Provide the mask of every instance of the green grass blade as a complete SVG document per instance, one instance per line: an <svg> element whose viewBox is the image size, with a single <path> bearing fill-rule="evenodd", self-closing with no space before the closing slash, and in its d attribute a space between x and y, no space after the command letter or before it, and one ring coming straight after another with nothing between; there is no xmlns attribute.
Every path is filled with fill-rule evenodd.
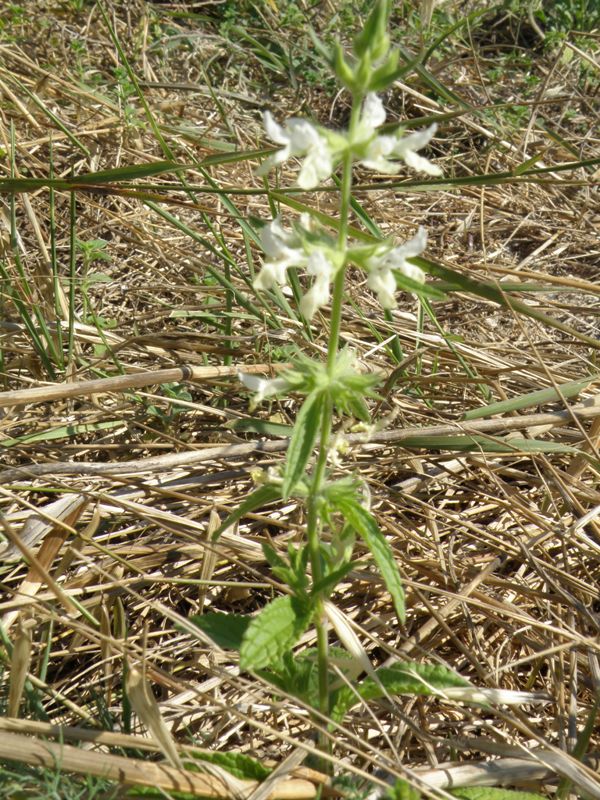
<svg viewBox="0 0 600 800"><path fill-rule="evenodd" d="M124 421L121 419L92 423L83 423L64 425L47 430L12 438L0 439L0 448L7 448L25 445L40 442L56 441L73 437L81 434L104 430L110 430L123 425Z"/></svg>
<svg viewBox="0 0 600 800"><path fill-rule="evenodd" d="M557 388L551 387L527 393L511 399L497 402L467 412L461 417L464 421L484 418L499 414L507 414L521 409L558 401L563 397L567 399L578 395L600 378L600 374L595 374L586 378L561 384Z"/></svg>
<svg viewBox="0 0 600 800"><path fill-rule="evenodd" d="M562 322L536 309L509 295L496 285L488 282L482 282L466 276L429 259L421 257L414 257L413 261L427 272L440 278L455 286L457 291L466 292L494 302L503 307L537 320L548 326L567 333L577 340L582 341L596 349L600 349L600 340L582 333Z"/></svg>
<svg viewBox="0 0 600 800"><path fill-rule="evenodd" d="M275 315L267 309L263 311L256 306L230 282L224 274L207 263L204 268L213 278L227 290L232 292L236 302L256 318L262 321L269 321L272 326L276 328L280 327L279 321ZM173 214L152 201L148 201L146 205L176 228L201 244L220 259L225 259L228 257L204 237Z"/></svg>

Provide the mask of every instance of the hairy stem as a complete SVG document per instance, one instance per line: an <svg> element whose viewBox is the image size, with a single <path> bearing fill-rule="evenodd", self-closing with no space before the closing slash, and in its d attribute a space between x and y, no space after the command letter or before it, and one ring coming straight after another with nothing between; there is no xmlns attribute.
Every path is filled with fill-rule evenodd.
<svg viewBox="0 0 600 800"><path fill-rule="evenodd" d="M329 441L332 427L333 405L330 399L323 408L318 455L313 475L311 491L308 502L307 531L313 585L321 580L323 571L320 541L321 526L317 507L319 495L325 478ZM323 597L317 597L314 620L317 634L317 649L319 684L319 710L323 716L329 717L329 669L328 640ZM331 378L334 372L339 345L345 277L345 265L339 269L334 281L330 323L330 330L327 359L327 369ZM338 242L340 252L345 252L347 248L348 230L351 199L352 175L352 153L348 152L344 156L340 203L340 224ZM358 121L362 99L356 96L353 105L349 129L350 142ZM321 748L326 751L328 747L328 741L324 735L321 738Z"/></svg>

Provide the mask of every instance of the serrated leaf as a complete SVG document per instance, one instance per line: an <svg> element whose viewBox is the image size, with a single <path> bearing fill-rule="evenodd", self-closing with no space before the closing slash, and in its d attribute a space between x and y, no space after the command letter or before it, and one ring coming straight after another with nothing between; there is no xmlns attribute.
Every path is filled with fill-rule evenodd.
<svg viewBox="0 0 600 800"><path fill-rule="evenodd" d="M289 652L309 625L312 609L308 604L304 605L295 597L285 596L276 599L268 605L252 620L243 637L240 653L240 668L244 670L257 670L279 662L284 655Z"/></svg>
<svg viewBox="0 0 600 800"><path fill-rule="evenodd" d="M308 648L298 653L288 653L277 667L267 670L262 670L257 673L274 686L316 708L319 707L318 653L316 648ZM345 649L331 645L329 649L329 659L330 665L335 665L344 675L349 676L351 671L352 659ZM331 697L335 698L336 690L331 688Z"/></svg>
<svg viewBox="0 0 600 800"><path fill-rule="evenodd" d="M453 670L438 664L420 664L415 662L396 663L389 667L383 667L377 670L376 674L379 682L389 694L408 694L431 695L451 687L470 687L470 683ZM364 690L364 699L372 699L380 695L381 687L373 678L368 678L363 682Z"/></svg>
<svg viewBox="0 0 600 800"><path fill-rule="evenodd" d="M368 677L354 688L344 687L339 691L332 714L333 719L340 721L344 715L357 701L357 693L363 700L371 700L380 698L386 695L419 695L423 696L434 695L446 689L454 687L466 687L470 686L469 682L453 671L441 665L420 664L413 662L406 662L378 669L375 674L376 678Z"/></svg>
<svg viewBox="0 0 600 800"><path fill-rule="evenodd" d="M286 463L282 489L283 498L287 499L300 479L304 474L307 463L312 453L317 436L322 411L323 397L321 393L313 392L307 397L298 413L287 453Z"/></svg>
<svg viewBox="0 0 600 800"><path fill-rule="evenodd" d="M190 616L190 621L201 630L220 647L224 649L239 651L242 644L243 637L252 620L249 616L222 613L218 612L211 612L206 614Z"/></svg>
<svg viewBox="0 0 600 800"><path fill-rule="evenodd" d="M465 787L450 790L450 794L455 797L465 800L545 800L545 797L540 794L499 788L491 787Z"/></svg>
<svg viewBox="0 0 600 800"><path fill-rule="evenodd" d="M361 537L370 551L391 595L398 618L403 622L405 618L405 603L404 592L400 575L392 550L380 529L374 517L356 501L349 502L345 499L337 502L338 508L348 523Z"/></svg>
<svg viewBox="0 0 600 800"><path fill-rule="evenodd" d="M212 542L217 541L222 533L241 519L248 513L280 498L281 494L280 489L273 484L267 484L260 487L256 490L234 511L230 514L220 526L216 529L212 535Z"/></svg>
<svg viewBox="0 0 600 800"><path fill-rule="evenodd" d="M319 699L319 685L316 648L311 648L298 654L290 653L286 654L279 665L272 669L259 671L259 675L286 694L290 694L314 707L318 707Z"/></svg>

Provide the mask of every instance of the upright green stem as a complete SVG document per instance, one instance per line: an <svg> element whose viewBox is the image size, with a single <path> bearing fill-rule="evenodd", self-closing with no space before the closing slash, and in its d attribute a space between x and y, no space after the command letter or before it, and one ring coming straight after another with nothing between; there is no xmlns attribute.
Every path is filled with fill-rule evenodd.
<svg viewBox="0 0 600 800"><path fill-rule="evenodd" d="M334 368L339 345L339 339L341 324L341 314L345 276L345 266L337 273L334 284L331 315L327 365L330 376ZM338 247L341 252L346 252L347 245L351 199L352 177L352 152L347 152L344 156L340 203L340 223L338 235ZM357 96L353 101L348 135L351 142L354 138L356 127L358 123L362 98Z"/></svg>
<svg viewBox="0 0 600 800"><path fill-rule="evenodd" d="M320 544L320 524L318 510L318 499L325 476L332 422L333 408L331 401L327 401L323 410L318 455L313 475L311 491L308 502L307 525L307 533L313 584L318 583L322 577L322 560ZM328 642L323 597L317 597L314 620L317 634L317 649L319 684L319 710L325 717L329 716L328 653ZM327 359L327 370L331 377L334 371L339 345L345 276L345 264L338 272L334 280L330 325L330 332ZM344 156L340 204L340 221L338 244L340 252L345 252L347 248L348 231L351 199L352 175L352 155L349 151ZM353 104L349 129L349 137L351 142L353 137L359 117L362 98L356 97ZM326 750L328 745L327 740L322 738L321 747Z"/></svg>

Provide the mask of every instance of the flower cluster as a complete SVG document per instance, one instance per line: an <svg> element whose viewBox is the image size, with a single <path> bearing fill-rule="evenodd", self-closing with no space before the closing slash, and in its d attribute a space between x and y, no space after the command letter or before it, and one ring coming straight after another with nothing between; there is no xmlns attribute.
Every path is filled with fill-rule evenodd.
<svg viewBox="0 0 600 800"><path fill-rule="evenodd" d="M348 150L352 151L353 158L367 168L385 174L394 174L400 170L399 163L390 159L400 159L412 168L433 176L441 176L441 169L415 152L426 146L435 134L437 127L434 123L426 129L413 132L404 137L401 132L379 136L377 130L385 121L386 114L382 101L375 93L368 93L363 103L360 119L352 136L341 134L316 126L304 119L292 118L282 127L273 118L269 111L264 113L264 123L268 137L282 147L265 161L257 173L262 175L292 157L304 157L297 184L303 189L312 189L331 175Z"/></svg>
<svg viewBox="0 0 600 800"><path fill-rule="evenodd" d="M343 258L334 242L325 238L317 239L308 236L308 220L303 218L304 226L299 226L298 231L289 231L282 227L280 220L277 218L261 230L261 245L267 257L261 271L253 283L256 290L267 290L276 285L283 287L287 286L287 269L291 267L303 268L314 280L310 289L303 297L300 304L300 310L307 319L311 320L318 309L327 304L330 298L330 285L337 271L343 263Z"/></svg>
<svg viewBox="0 0 600 800"><path fill-rule="evenodd" d="M358 246L341 253L337 243L324 235L317 237L300 224L295 230L286 230L279 219L278 217L261 230L261 244L266 256L262 269L254 281L254 288L262 292L277 286L287 288L287 270L291 267L303 269L314 281L300 302L300 310L307 319L312 320L317 310L329 302L332 282L338 270L351 261L368 272L367 284L377 295L383 308L390 309L396 307L395 294L397 288L395 272L417 283L424 282L424 274L420 268L412 264L407 260L423 253L427 242L427 233L421 226L416 235L402 245L394 246L390 241L381 241L376 245Z"/></svg>
<svg viewBox="0 0 600 800"><path fill-rule="evenodd" d="M262 269L253 285L258 290L267 290L275 286L287 288L287 270L291 267L302 269L313 279L310 288L301 300L300 311L310 321L317 311L329 302L332 282L338 271L351 261L366 271L368 287L376 293L383 308L395 308L396 272L419 284L424 280L423 272L407 260L422 253L427 243L427 234L423 228L411 239L398 247L385 240L373 246L341 252L338 244L324 235L316 237L310 233L310 215L304 215L299 226L290 231L285 229L278 218L262 229L261 242L266 258ZM315 126L306 120L293 118L282 127L265 111L264 120L268 137L281 146L259 169L259 174L263 174L292 157L302 157L303 161L298 178L299 187L310 190L330 176L349 151L353 160L368 168L388 175L400 171L399 160L417 170L433 176L442 175L439 167L416 152L430 142L436 131L436 125L403 136L401 132L380 135L377 130L385 121L386 114L382 101L375 92L369 92L363 101L358 121L348 133L339 133Z"/></svg>
<svg viewBox="0 0 600 800"><path fill-rule="evenodd" d="M298 179L299 186L304 189L313 188L332 174L334 168L332 151L326 138L319 130L306 120L294 118L290 119L283 128L276 122L268 110L263 117L266 131L269 139L283 146L266 160L256 172L260 175L265 175L274 167L292 157L305 157Z"/></svg>
<svg viewBox="0 0 600 800"><path fill-rule="evenodd" d="M407 259L421 254L427 245L427 231L421 226L416 235L402 245L390 249L387 243L382 243L371 257L366 260L366 267L368 271L367 283L370 289L376 293L381 304L384 309L391 309L396 306L395 293L397 287L394 273L395 271L416 282L420 283L424 282L424 273L418 266L409 263Z"/></svg>

